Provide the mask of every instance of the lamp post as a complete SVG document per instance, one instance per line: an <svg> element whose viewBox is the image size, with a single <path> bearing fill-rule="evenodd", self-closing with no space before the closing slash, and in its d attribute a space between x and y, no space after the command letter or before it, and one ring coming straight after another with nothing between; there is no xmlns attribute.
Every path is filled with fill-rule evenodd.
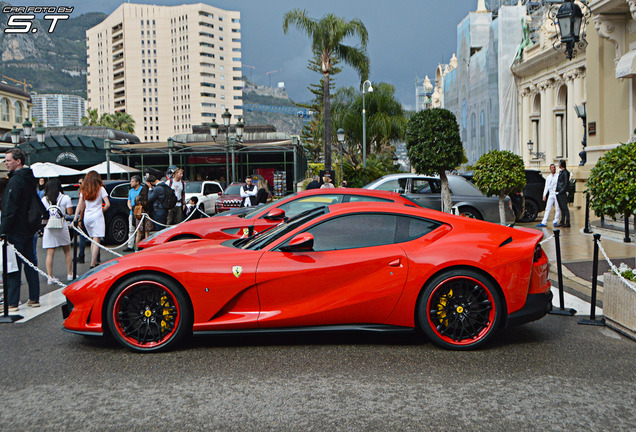
<svg viewBox="0 0 636 432"><path fill-rule="evenodd" d="M534 144L532 140L529 140L527 143L528 148L530 156L533 158L538 159L545 159L545 153L541 152L533 152L533 148Z"/></svg>
<svg viewBox="0 0 636 432"><path fill-rule="evenodd" d="M226 108L225 112L222 114L222 118L224 126L225 126L226 138L225 148L226 152L226 174L228 177L227 181L230 185L233 180L231 176L230 176L228 156L229 144L229 127L231 118L231 114L230 114L228 109Z"/></svg>
<svg viewBox="0 0 636 432"><path fill-rule="evenodd" d="M245 124L242 119L242 117L239 117L237 122L235 126L236 134L236 139L233 141L231 149L232 151L232 176L234 180L236 178L235 159L235 154L236 142L241 142L243 134Z"/></svg>
<svg viewBox="0 0 636 432"><path fill-rule="evenodd" d="M14 125L12 130L10 131L11 137L11 141L14 146L17 146L20 140L20 130L17 129L15 125Z"/></svg>
<svg viewBox="0 0 636 432"><path fill-rule="evenodd" d="M580 32L583 15L580 7L572 0L566 0L560 7L556 15L561 39L561 43L565 44L566 50L566 57L570 60L574 57L574 46L580 39Z"/></svg>
<svg viewBox="0 0 636 432"><path fill-rule="evenodd" d="M230 143L229 128L230 130L230 121L232 116L227 107L222 115L223 123L225 127L226 139L226 173L230 174L228 158L228 151L231 150L232 162L232 167L231 176L228 180L230 183L235 181L235 151L236 141L241 142L244 130L245 124L240 116L238 117L238 121L235 126L236 133L236 137L233 142ZM216 123L211 124L211 131L215 127ZM212 133L216 134L216 131Z"/></svg>
<svg viewBox="0 0 636 432"><path fill-rule="evenodd" d="M582 142L582 146L583 148L581 152L579 152L579 156L581 159L579 166L584 166L586 162L586 157L587 135L587 124L586 107L585 103L581 105L576 105L574 106L577 116L582 119L583 123L584 131L584 136Z"/></svg>
<svg viewBox="0 0 636 432"><path fill-rule="evenodd" d="M340 156L341 162L340 160L341 170L341 181L344 180L343 161L343 145L345 138L345 131L341 128L340 127L337 131L337 139L340 144Z"/></svg>
<svg viewBox="0 0 636 432"><path fill-rule="evenodd" d="M167 141L169 157L169 166L172 166L173 164L173 157L172 153L174 148L174 142L172 138L168 138Z"/></svg>
<svg viewBox="0 0 636 432"><path fill-rule="evenodd" d="M366 118L365 95L365 87L368 82L368 89L369 93L373 92L373 88L371 82L368 80L364 81L362 86L363 102L362 116L363 118L363 140L362 144L363 150L363 168L367 169L366 168Z"/></svg>
<svg viewBox="0 0 636 432"><path fill-rule="evenodd" d="M111 180L110 164L110 160L111 142L109 139L105 139L104 142L104 148L106 152L107 172L107 180Z"/></svg>
<svg viewBox="0 0 636 432"><path fill-rule="evenodd" d="M33 125L28 119L21 125L23 126L23 130L25 137L25 138L29 139L32 137L32 133L33 129L32 130Z"/></svg>

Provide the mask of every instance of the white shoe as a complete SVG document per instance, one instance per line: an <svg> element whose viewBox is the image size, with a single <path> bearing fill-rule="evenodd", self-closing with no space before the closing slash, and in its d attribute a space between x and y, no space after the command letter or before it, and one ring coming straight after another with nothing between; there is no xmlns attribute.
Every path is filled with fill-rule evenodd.
<svg viewBox="0 0 636 432"><path fill-rule="evenodd" d="M47 286L48 284L49 286L54 284L54 282L52 278L48 278L47 282Z"/></svg>
<svg viewBox="0 0 636 432"><path fill-rule="evenodd" d="M68 274L67 277L67 281L73 281L74 279L72 274Z"/></svg>

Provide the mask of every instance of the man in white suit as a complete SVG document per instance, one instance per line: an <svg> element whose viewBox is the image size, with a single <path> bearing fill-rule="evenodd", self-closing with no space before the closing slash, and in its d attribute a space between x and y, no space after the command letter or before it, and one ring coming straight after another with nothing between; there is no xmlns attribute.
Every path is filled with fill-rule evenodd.
<svg viewBox="0 0 636 432"><path fill-rule="evenodd" d="M556 188L558 177L556 170L555 164L550 164L550 170L551 174L547 177L543 193L543 200L546 201L546 205L543 219L541 223L536 226L539 227L545 227L549 218L549 215L553 206L555 207L555 215L553 220L553 224L555 227L559 223L560 217L560 209L557 203L557 199Z"/></svg>

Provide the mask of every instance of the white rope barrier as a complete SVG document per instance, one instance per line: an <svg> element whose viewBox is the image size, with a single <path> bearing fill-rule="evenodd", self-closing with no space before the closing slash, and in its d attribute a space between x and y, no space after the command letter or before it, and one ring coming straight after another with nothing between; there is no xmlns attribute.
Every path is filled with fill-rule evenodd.
<svg viewBox="0 0 636 432"><path fill-rule="evenodd" d="M11 245L8 241L7 244L13 246L16 256L18 257L27 265L43 276L51 280L62 288L66 288L67 285L63 283L58 279L52 276L50 276L45 272L40 269L32 263L17 250L14 245Z"/></svg>
<svg viewBox="0 0 636 432"><path fill-rule="evenodd" d="M632 283L623 277L617 267L613 264L603 248L600 241L596 241L600 249L611 269L621 280L623 283L636 292L636 286L632 285Z"/></svg>
<svg viewBox="0 0 636 432"><path fill-rule="evenodd" d="M551 240L551 239L555 237L554 234L552 235L548 238L540 242L539 244L542 245L547 242Z"/></svg>
<svg viewBox="0 0 636 432"><path fill-rule="evenodd" d="M94 240L86 235L82 230L78 229L75 225L71 225L72 228L90 242L97 245L100 248L118 257L122 257L123 255L116 252L115 251L105 247L99 243L94 241Z"/></svg>

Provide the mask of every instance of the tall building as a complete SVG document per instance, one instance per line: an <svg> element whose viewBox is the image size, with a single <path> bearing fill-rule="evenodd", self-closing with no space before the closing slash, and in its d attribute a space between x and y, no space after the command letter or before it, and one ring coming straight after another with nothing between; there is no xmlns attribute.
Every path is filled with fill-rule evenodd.
<svg viewBox="0 0 636 432"><path fill-rule="evenodd" d="M222 10L202 3L174 6L160 6L123 3L101 23L87 31L87 70L88 108L96 108L100 114L124 111L135 119L135 134L145 141L163 141L176 134L190 132L193 125L208 123L216 119L220 123L220 116L227 108L233 116L242 115L241 29L239 12Z"/></svg>
<svg viewBox="0 0 636 432"><path fill-rule="evenodd" d="M32 115L38 122L42 122L44 127L80 126L82 117L86 115L86 105L87 101L79 96L62 94L46 94L42 95L34 94L32 96L33 106L31 110Z"/></svg>

